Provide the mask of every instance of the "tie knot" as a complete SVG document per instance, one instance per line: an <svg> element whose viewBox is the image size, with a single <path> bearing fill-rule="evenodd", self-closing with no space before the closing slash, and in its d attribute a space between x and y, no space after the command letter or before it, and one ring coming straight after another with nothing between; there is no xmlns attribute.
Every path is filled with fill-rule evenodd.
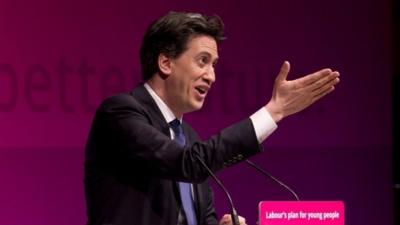
<svg viewBox="0 0 400 225"><path fill-rule="evenodd" d="M183 133L181 123L178 119L174 119L176 120L171 121L169 124L172 129L173 130L175 134L181 134Z"/></svg>
<svg viewBox="0 0 400 225"><path fill-rule="evenodd" d="M185 138L181 124L181 122L177 119L174 120L169 123L169 124L175 135L174 140L178 142L180 145L184 146L186 142Z"/></svg>

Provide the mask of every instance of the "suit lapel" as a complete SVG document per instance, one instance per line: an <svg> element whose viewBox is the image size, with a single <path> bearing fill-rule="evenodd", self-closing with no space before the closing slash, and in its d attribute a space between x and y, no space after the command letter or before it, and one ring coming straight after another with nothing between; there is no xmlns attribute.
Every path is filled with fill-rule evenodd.
<svg viewBox="0 0 400 225"><path fill-rule="evenodd" d="M203 218L203 211L201 210L201 206L202 202L201 202L204 197L202 192L201 191L201 185L203 184L192 183L194 197L193 195L194 205L194 206L196 213L197 221L201 222L200 221L200 218ZM187 145L192 145L198 139L196 135L193 132L193 131L186 122L183 121L182 125L186 140Z"/></svg>
<svg viewBox="0 0 400 225"><path fill-rule="evenodd" d="M166 135L170 136L169 126L166 121L156 103L143 85L141 84L135 88L130 94L139 102L148 113L151 124L157 129L158 129ZM194 204L198 221L203 216L200 207L201 203L200 200L204 197L198 186L202 184L193 184L194 200ZM188 128L186 123L183 123L183 128L185 135L186 143L190 145L195 141L196 141L191 130ZM176 182L171 182L174 187L174 191L176 196L180 196Z"/></svg>
<svg viewBox="0 0 400 225"><path fill-rule="evenodd" d="M138 86L131 92L132 96L142 105L144 110L146 110L149 117L150 122L152 126L159 130L167 136L170 137L170 133L169 126L156 103L144 86L142 84ZM179 191L178 186L176 182L170 182L170 185L172 185L172 189L176 198L176 199L180 199ZM181 204L179 202L177 205L177 212L176 210L177 216L180 212L181 208Z"/></svg>
<svg viewBox="0 0 400 225"><path fill-rule="evenodd" d="M143 85L144 84L141 84L135 88L131 93L131 94L138 102L142 104L143 107L148 113L151 124L157 129L164 133L165 135L170 136L169 127L155 101L154 100Z"/></svg>

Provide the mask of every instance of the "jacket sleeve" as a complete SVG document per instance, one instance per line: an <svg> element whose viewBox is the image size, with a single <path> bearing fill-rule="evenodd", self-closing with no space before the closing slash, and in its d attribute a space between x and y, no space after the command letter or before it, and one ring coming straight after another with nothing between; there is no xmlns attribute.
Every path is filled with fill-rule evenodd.
<svg viewBox="0 0 400 225"><path fill-rule="evenodd" d="M184 147L181 146L157 129L147 110L130 95L120 95L108 99L103 103L96 114L91 134L94 140L99 140L88 147L97 149L99 155L111 162L115 159L119 166L132 171L146 171L146 175L161 178L198 183L203 181L208 177L208 173L199 162L196 156L200 157L212 171L216 171L245 159L261 151L257 141L253 126L249 118L246 119L223 130L218 134L203 142L198 141Z"/></svg>

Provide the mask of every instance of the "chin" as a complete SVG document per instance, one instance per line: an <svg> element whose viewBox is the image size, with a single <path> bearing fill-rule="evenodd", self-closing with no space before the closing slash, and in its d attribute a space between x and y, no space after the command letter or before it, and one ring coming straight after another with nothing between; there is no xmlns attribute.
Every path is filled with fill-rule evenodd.
<svg viewBox="0 0 400 225"><path fill-rule="evenodd" d="M202 108L204 102L197 102L190 104L190 106L187 112L191 112L199 110Z"/></svg>

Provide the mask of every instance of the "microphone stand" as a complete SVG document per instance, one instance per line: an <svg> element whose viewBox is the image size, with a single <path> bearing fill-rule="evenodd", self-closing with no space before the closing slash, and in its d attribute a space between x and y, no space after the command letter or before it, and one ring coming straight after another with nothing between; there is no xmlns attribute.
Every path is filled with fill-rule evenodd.
<svg viewBox="0 0 400 225"><path fill-rule="evenodd" d="M229 193L225 187L222 183L214 174L208 167L202 159L197 155L195 155L195 156L202 165L207 171L209 174L223 191L227 197L230 205L231 207L231 212L232 224L235 225L240 225L239 222L238 215L233 203L233 202Z"/></svg>
<svg viewBox="0 0 400 225"><path fill-rule="evenodd" d="M257 170L258 171L271 179L275 182L282 186L292 194L297 201L301 201L300 200L297 194L288 186L281 181L276 178L266 171L261 168L251 161L249 160L245 160L246 163Z"/></svg>

